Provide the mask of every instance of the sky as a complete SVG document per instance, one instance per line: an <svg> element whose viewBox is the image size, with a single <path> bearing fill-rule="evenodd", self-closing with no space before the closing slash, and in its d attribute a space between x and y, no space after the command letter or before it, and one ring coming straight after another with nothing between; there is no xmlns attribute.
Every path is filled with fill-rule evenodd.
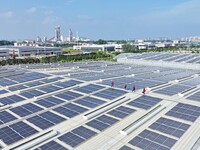
<svg viewBox="0 0 200 150"><path fill-rule="evenodd" d="M0 39L10 40L29 39L35 39L39 36L42 37L46 36L51 39L54 35L54 30L55 26L60 25L61 27L61 34L66 37L69 29L72 29L75 36L77 32L80 37L87 37L94 40L100 39L111 40L115 40L139 39L167 37L175 39L178 38L192 36L200 36L200 0L1 0L0 7Z"/></svg>

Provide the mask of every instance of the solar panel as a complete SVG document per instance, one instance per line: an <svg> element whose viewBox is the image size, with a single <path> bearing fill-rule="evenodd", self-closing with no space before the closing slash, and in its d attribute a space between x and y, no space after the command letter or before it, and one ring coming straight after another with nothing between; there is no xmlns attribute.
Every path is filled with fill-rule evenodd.
<svg viewBox="0 0 200 150"><path fill-rule="evenodd" d="M88 94L99 90L104 88L104 87L97 85L90 84L88 85L74 89L74 90L84 93Z"/></svg>
<svg viewBox="0 0 200 150"><path fill-rule="evenodd" d="M123 106L121 106L108 112L108 114L112 115L119 118L125 118L126 117L135 111L137 110L134 110L134 109Z"/></svg>
<svg viewBox="0 0 200 150"><path fill-rule="evenodd" d="M54 141L51 141L47 143L42 145L39 147L33 150L69 150L58 143Z"/></svg>
<svg viewBox="0 0 200 150"><path fill-rule="evenodd" d="M157 93L168 95L173 96L171 95L179 94L177 93L183 92L190 89L192 87L184 85L183 85L178 84L174 85L164 88L154 91Z"/></svg>
<svg viewBox="0 0 200 150"><path fill-rule="evenodd" d="M82 96L84 95L77 93L69 91L66 92L62 93L55 95L55 96L63 99L69 101Z"/></svg>
<svg viewBox="0 0 200 150"><path fill-rule="evenodd" d="M129 144L131 144L131 145L139 147L139 148L148 150L150 149L167 150L171 149L176 142L176 140L165 136L163 135L158 134L158 133L147 130L145 130L142 132L137 136L130 141L129 140Z"/></svg>
<svg viewBox="0 0 200 150"><path fill-rule="evenodd" d="M120 150L135 150L127 146L124 146L119 149Z"/></svg>
<svg viewBox="0 0 200 150"><path fill-rule="evenodd" d="M39 111L44 110L40 107L35 105L36 104L29 103L24 105L23 105L16 107L15 107L11 109L10 110L16 114L22 117L32 114Z"/></svg>
<svg viewBox="0 0 200 150"><path fill-rule="evenodd" d="M68 80L70 81L61 82L54 84L63 88L66 88L77 85L78 84L82 83L82 82L74 80Z"/></svg>
<svg viewBox="0 0 200 150"><path fill-rule="evenodd" d="M194 122L200 115L200 107L187 104L180 103L178 104L169 111L166 114L166 115L171 116L177 118L178 118L189 121Z"/></svg>
<svg viewBox="0 0 200 150"><path fill-rule="evenodd" d="M96 98L90 97L84 97L84 98L74 101L74 103L75 103L91 108L93 108L103 104L104 103L106 102L101 100L100 100Z"/></svg>
<svg viewBox="0 0 200 150"><path fill-rule="evenodd" d="M8 112L6 111L1 111L0 114L0 125L14 120L17 119L17 118Z"/></svg>
<svg viewBox="0 0 200 150"><path fill-rule="evenodd" d="M46 86L39 88L38 89L47 93L48 93L59 90L62 88L60 87L55 86L51 85L47 85L49 86Z"/></svg>
<svg viewBox="0 0 200 150"><path fill-rule="evenodd" d="M0 94L4 94L9 92L6 90L0 90Z"/></svg>
<svg viewBox="0 0 200 150"><path fill-rule="evenodd" d="M74 104L68 104L61 106L54 109L53 110L70 118L71 118L88 110L89 109L84 108Z"/></svg>
<svg viewBox="0 0 200 150"><path fill-rule="evenodd" d="M35 82L26 83L23 85L29 86L27 87L31 87L38 86L44 84L43 82L39 81L35 81Z"/></svg>
<svg viewBox="0 0 200 150"><path fill-rule="evenodd" d="M9 87L9 90L12 91L21 90L27 88L27 86L21 85L16 85L18 86Z"/></svg>
<svg viewBox="0 0 200 150"><path fill-rule="evenodd" d="M5 98L0 98L0 103L5 104L11 104L19 102L24 100L25 99L20 96L16 95L10 95L12 96L3 97Z"/></svg>
<svg viewBox="0 0 200 150"><path fill-rule="evenodd" d="M66 102L64 101L63 101L57 98L53 97L49 97L36 101L36 103L47 108L52 107L59 104Z"/></svg>
<svg viewBox="0 0 200 150"><path fill-rule="evenodd" d="M96 129L100 131L102 131L107 128L119 121L119 120L116 119L105 115L103 115L99 117L95 119L94 119L91 121L85 124Z"/></svg>
<svg viewBox="0 0 200 150"><path fill-rule="evenodd" d="M28 91L20 93L20 95L21 95L27 98L33 98L35 96L39 96L43 94L44 94L46 93L36 90L30 90L32 91Z"/></svg>
<svg viewBox="0 0 200 150"><path fill-rule="evenodd" d="M106 89L94 94L94 96L95 96L107 99L112 100L127 93L128 92L124 91L112 88L108 88L110 89Z"/></svg>
<svg viewBox="0 0 200 150"><path fill-rule="evenodd" d="M52 110L56 111L55 112L59 113L68 117L71 118L79 114L78 112L71 110L61 106L62 107L58 107Z"/></svg>
<svg viewBox="0 0 200 150"><path fill-rule="evenodd" d="M55 114L51 112L44 112L44 113L37 115L27 119L27 121L31 122L32 123L42 129L43 129L43 130L55 125L60 123L66 120L66 119Z"/></svg>
<svg viewBox="0 0 200 150"><path fill-rule="evenodd" d="M199 103L200 99L200 92L196 92L198 93L195 93L191 95L188 97L186 98L188 99L195 100L193 101L198 101Z"/></svg>
<svg viewBox="0 0 200 150"><path fill-rule="evenodd" d="M159 98L148 96L144 95L128 103L128 105L133 106L139 108L145 109L146 110L151 108L160 102L162 100Z"/></svg>
<svg viewBox="0 0 200 150"><path fill-rule="evenodd" d="M77 128L59 137L58 139L71 146L71 147L75 147L83 142L96 135L97 133L85 127L81 126Z"/></svg>
<svg viewBox="0 0 200 150"><path fill-rule="evenodd" d="M4 127L0 129L0 138L5 144L9 145L18 141L25 138L30 136L38 132L38 131L27 124L21 121L22 122L18 122L14 124Z"/></svg>
<svg viewBox="0 0 200 150"><path fill-rule="evenodd" d="M168 134L172 136L174 136L178 138L180 138L187 130L190 126L190 125L176 121L169 119L165 118L161 118L159 119L154 123L150 126L148 127L154 130L156 130L162 132L166 134Z"/></svg>
<svg viewBox="0 0 200 150"><path fill-rule="evenodd" d="M27 121L28 121L40 128L43 129L43 130L53 126L55 125L51 122L45 119L40 116L36 115L38 116L34 116L32 117L27 119Z"/></svg>

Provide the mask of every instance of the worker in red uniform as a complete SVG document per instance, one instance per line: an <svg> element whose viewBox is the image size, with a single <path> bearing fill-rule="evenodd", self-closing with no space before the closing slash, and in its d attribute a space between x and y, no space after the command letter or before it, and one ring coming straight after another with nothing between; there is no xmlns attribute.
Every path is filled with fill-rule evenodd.
<svg viewBox="0 0 200 150"><path fill-rule="evenodd" d="M144 86L142 93L145 94L146 92L146 88Z"/></svg>
<svg viewBox="0 0 200 150"><path fill-rule="evenodd" d="M111 83L111 87L115 86L114 85L114 81L112 79Z"/></svg>

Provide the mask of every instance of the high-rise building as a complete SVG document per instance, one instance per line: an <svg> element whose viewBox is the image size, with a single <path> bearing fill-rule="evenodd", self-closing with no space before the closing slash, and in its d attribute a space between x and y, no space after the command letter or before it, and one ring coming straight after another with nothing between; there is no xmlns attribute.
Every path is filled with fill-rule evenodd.
<svg viewBox="0 0 200 150"><path fill-rule="evenodd" d="M61 41L61 37L60 26L56 26L55 29L55 40L56 42L60 42Z"/></svg>
<svg viewBox="0 0 200 150"><path fill-rule="evenodd" d="M69 31L69 42L72 42L73 40L73 33L71 29Z"/></svg>

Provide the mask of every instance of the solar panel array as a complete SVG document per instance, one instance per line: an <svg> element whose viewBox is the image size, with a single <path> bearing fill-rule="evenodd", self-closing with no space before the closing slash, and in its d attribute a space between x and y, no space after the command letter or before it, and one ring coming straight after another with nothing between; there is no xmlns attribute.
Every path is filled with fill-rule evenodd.
<svg viewBox="0 0 200 150"><path fill-rule="evenodd" d="M151 108L160 102L162 100L159 98L154 97L143 95L145 96L142 96L128 103L128 105L139 108L145 109L149 109Z"/></svg>
<svg viewBox="0 0 200 150"><path fill-rule="evenodd" d="M153 52L151 53L142 53L138 55L136 54L130 54L127 56L125 56L129 59L140 59L147 60L160 61L158 60L166 61L177 62L181 62L194 63L198 64L200 63L199 59L200 61L200 55L198 54L189 54L169 53L165 53Z"/></svg>
<svg viewBox="0 0 200 150"><path fill-rule="evenodd" d="M188 121L194 122L200 115L200 107L192 105L187 104L179 103L168 112L167 113L166 115L171 116L173 117L182 119Z"/></svg>
<svg viewBox="0 0 200 150"><path fill-rule="evenodd" d="M0 72L1 77L0 82L0 138L4 144L0 143L0 147L11 149L25 145L49 133L53 130L58 131L56 135L44 141L41 141L32 147L34 149L61 150L78 148L79 149L102 149L104 148L126 150L139 149L167 149L176 148L178 143L188 135L195 133L191 129L198 119L200 115L199 94L198 87L200 83L198 75L200 71L177 69L158 67L148 67L136 65L114 63L112 62L82 62L78 63L69 63L38 65L30 65L12 66L12 69L3 68ZM161 116L153 122L147 121L145 123L148 127L139 132L134 131L129 135L125 136L121 136L119 131L133 123L135 120L139 121L159 105L164 105L167 101L173 103L168 106L166 113L158 114ZM152 53L148 54L137 54L132 58L140 59L172 61L177 61L189 55L185 54L179 55L163 54L157 53L156 56ZM184 92L187 94L183 97L183 103L179 103L176 99L171 100L171 96ZM82 117L100 111L102 112L85 121ZM141 94L144 87L148 87L153 88L151 92L147 91L146 95ZM187 62L192 63L197 61L197 55L195 59L191 57ZM136 91L132 92L132 86L136 86ZM168 99L163 98L164 94L168 96ZM180 80L175 85L174 80ZM110 86L112 81L114 81L114 86ZM143 128L139 127L136 131ZM126 88L123 87L126 83Z"/></svg>

